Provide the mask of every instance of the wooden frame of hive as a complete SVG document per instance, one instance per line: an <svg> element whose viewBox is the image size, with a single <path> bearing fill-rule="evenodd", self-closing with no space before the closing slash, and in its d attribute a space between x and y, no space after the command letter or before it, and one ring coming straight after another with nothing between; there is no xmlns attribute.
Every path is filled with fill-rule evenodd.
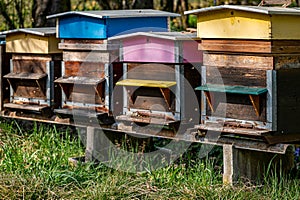
<svg viewBox="0 0 300 200"><path fill-rule="evenodd" d="M13 58L10 61L10 67L6 66L6 68L11 72L3 76L10 85L10 101L4 103L3 107L9 110L34 113L50 116L53 108L58 107L60 103L59 97L60 99L59 91L55 91L54 79L60 76L60 72L61 52L58 48L58 44L59 40L55 38L56 32L55 27L37 28L19 29L3 32L1 33L6 35L6 52L11 53Z"/></svg>
<svg viewBox="0 0 300 200"><path fill-rule="evenodd" d="M202 112L202 122L198 127L202 130L217 130L226 133L234 133L249 136L262 136L270 143L300 141L300 129L297 124L300 105L297 100L300 94L296 86L300 83L297 77L300 72L300 28L298 24L300 17L299 10L292 8L237 6L224 5L185 12L188 14L198 14L197 35L203 40L198 49L204 50L203 67L204 80L198 90L202 91L203 96L202 100L204 108ZM214 106L220 105L220 101L214 103L211 96L217 93L226 93L227 99L227 109L225 118L209 117L214 110ZM223 88L216 86L213 70L217 70L221 74L224 84ZM210 122L220 122L224 125L214 127Z"/></svg>
<svg viewBox="0 0 300 200"><path fill-rule="evenodd" d="M111 44L108 40L110 37L139 30L142 31L169 31L169 17L175 17L180 15L176 14L154 10L120 10L118 11L97 11L69 12L57 14L47 17L57 19L57 37L62 40L58 47L63 50L63 62L62 73L63 77L56 81L60 84L65 94L62 101L63 103L62 109L57 109L56 112L62 114L72 114L73 108L77 108L91 110L96 110L96 115L109 114L113 111L112 102L112 91L115 84L122 74L121 70L113 70L112 66L113 62L118 62L119 56L117 44ZM96 98L90 98L94 91ZM74 84L77 88L77 94L74 90ZM86 88L80 87L85 82ZM77 114L86 115L84 111ZM74 97L75 93L79 98ZM94 80L94 84L90 83ZM74 80L79 78L79 81ZM92 102L87 101L92 99Z"/></svg>
<svg viewBox="0 0 300 200"><path fill-rule="evenodd" d="M123 76L116 84L116 86L123 86L123 111L116 118L117 120L141 123L168 125L178 121L186 122L190 113L193 112L191 106L187 106L186 101L189 101L188 94L188 90L185 90L186 84L184 79L189 80L189 84L193 85L201 80L200 73L197 69L202 63L202 54L197 48L199 40L195 40L196 35L184 33L164 32L151 33L147 32L140 32L114 37L110 39L120 41L121 45L121 61L123 64Z"/></svg>

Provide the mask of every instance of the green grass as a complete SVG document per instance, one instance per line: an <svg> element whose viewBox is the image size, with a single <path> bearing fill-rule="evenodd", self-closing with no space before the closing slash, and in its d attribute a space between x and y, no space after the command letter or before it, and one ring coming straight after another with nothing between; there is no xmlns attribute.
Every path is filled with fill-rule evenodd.
<svg viewBox="0 0 300 200"><path fill-rule="evenodd" d="M195 147L173 164L155 171L150 171L142 173L132 173L124 172L109 168L102 164L97 165L89 164L80 164L76 166L71 165L68 161L69 157L84 155L84 148L76 135L66 130L59 130L52 126L34 126L27 131L22 130L23 125L13 122L8 124L4 123L1 124L0 141L0 199L300 199L299 179L290 180L286 178L281 179L276 176L271 176L265 180L265 185L247 185L243 184L233 187L223 185L222 182L221 168L216 160L211 158L199 159L195 155Z"/></svg>

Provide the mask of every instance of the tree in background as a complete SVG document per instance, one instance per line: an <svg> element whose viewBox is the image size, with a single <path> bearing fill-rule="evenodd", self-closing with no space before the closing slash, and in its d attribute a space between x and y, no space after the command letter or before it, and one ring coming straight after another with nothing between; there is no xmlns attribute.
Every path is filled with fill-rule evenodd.
<svg viewBox="0 0 300 200"><path fill-rule="evenodd" d="M0 13L4 19L5 24L9 29L13 29L19 27L21 28L25 26L26 16L26 11L29 7L27 6L29 6L27 2L22 0L8 1L10 0L1 0L0 3Z"/></svg>
<svg viewBox="0 0 300 200"><path fill-rule="evenodd" d="M97 1L100 7L104 10L111 10L128 9L152 9L154 8L154 4L153 0L99 0Z"/></svg>
<svg viewBox="0 0 300 200"><path fill-rule="evenodd" d="M256 5L262 0L189 0L0 0L0 30L14 29L17 28L30 27L55 26L55 20L46 20L46 16L57 13L72 10L108 10L131 9L155 9L178 13L182 14L182 17L173 21L178 30L186 29L191 22L192 16L187 16L182 13L187 10L215 5L230 4ZM299 6L300 0L294 0L293 6Z"/></svg>
<svg viewBox="0 0 300 200"><path fill-rule="evenodd" d="M3 19L1 24L5 26L0 29L12 29L28 27L54 26L56 21L52 20L47 21L45 16L52 14L60 12L68 11L71 9L71 5L70 0L0 0L0 15L2 15Z"/></svg>
<svg viewBox="0 0 300 200"><path fill-rule="evenodd" d="M68 11L72 10L71 9L71 1L69 0L31 0L33 1L32 6L32 27L34 27L55 26L55 19L49 20L46 19L46 16L56 13Z"/></svg>

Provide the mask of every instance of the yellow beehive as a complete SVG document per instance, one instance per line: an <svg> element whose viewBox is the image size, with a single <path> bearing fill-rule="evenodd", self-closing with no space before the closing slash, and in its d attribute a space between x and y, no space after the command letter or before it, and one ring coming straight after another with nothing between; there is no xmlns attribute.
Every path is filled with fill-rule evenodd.
<svg viewBox="0 0 300 200"><path fill-rule="evenodd" d="M21 53L42 54L49 54L58 53L62 52L62 51L58 49L59 38L58 40L56 37L56 31L55 27L49 27L47 28L38 28L20 29L4 32L4 34L7 34L6 39L6 51L12 53Z"/></svg>
<svg viewBox="0 0 300 200"><path fill-rule="evenodd" d="M300 18L300 10L293 8L268 7L240 6L225 5L221 6L218 6L184 12L187 14L197 14L198 18L197 23L197 36L201 38L210 38L219 39L223 38L232 39L263 39L270 40L268 39L292 40L300 38L300 28L299 24Z"/></svg>

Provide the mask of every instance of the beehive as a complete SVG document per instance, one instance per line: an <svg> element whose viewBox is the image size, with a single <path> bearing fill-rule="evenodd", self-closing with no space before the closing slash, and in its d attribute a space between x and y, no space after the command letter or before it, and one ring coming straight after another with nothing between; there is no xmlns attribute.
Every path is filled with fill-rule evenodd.
<svg viewBox="0 0 300 200"><path fill-rule="evenodd" d="M197 14L198 18L197 23L197 36L201 38L228 39L264 39L268 40L272 39L277 40L289 40L298 39L300 35L298 23L300 16L300 10L296 8L265 7L243 6L223 5L225 6L216 6L185 12L185 14Z"/></svg>
<svg viewBox="0 0 300 200"><path fill-rule="evenodd" d="M123 112L115 118L122 121L131 121L136 122L169 125L173 123L178 122L187 118L184 114L188 106L185 105L188 95L187 85L184 85L185 79L189 80L191 85L200 81L200 72L196 70L202 63L202 52L196 50L200 41L195 39L196 35L192 34L173 32L138 32L130 34L114 37L109 40L120 41L122 54L120 60L123 64L123 75L116 85L115 90L122 86L124 87L123 106L124 104Z"/></svg>
<svg viewBox="0 0 300 200"><path fill-rule="evenodd" d="M186 14L198 14L197 35L203 40L198 48L204 51L202 72L205 74L203 82L195 89L203 92L202 104L203 108L201 115L202 120L199 129L204 130L217 130L226 133L233 133L248 136L263 137L272 143L300 140L300 130L296 123L299 117L298 86L299 82L297 77L300 72L300 37L297 22L300 18L300 11L294 8L236 6L225 6L213 7L186 12ZM224 100L220 100L217 95L226 94ZM218 110L224 115L219 115Z"/></svg>
<svg viewBox="0 0 300 200"><path fill-rule="evenodd" d="M169 17L177 17L181 15L162 11L147 9L145 10L113 10L91 11L74 11L56 14L54 15L48 16L48 18L57 18L57 30L58 28L57 36L58 38L67 39L106 39L110 37L122 34L135 32L140 31L169 31Z"/></svg>
<svg viewBox="0 0 300 200"><path fill-rule="evenodd" d="M61 51L57 47L59 40L55 38L56 31L55 27L46 28L38 28L18 29L4 32L1 34L6 34L6 52L11 53L12 57L10 64L10 68L6 66L10 71L10 73L4 75L4 77L10 85L11 90L10 93L10 101L4 104L4 108L10 110L14 110L27 112L31 112L50 115L52 109L58 106L60 95L54 91L54 79L60 76Z"/></svg>
<svg viewBox="0 0 300 200"><path fill-rule="evenodd" d="M116 82L122 75L122 67L111 68L113 64L119 61L119 45L108 41L110 37L139 30L146 31L169 31L169 17L174 17L179 15L166 12L151 10L115 10L113 11L100 11L68 12L49 16L49 18L57 18L57 37L62 40L58 47L63 50L63 60L62 77L56 81L61 87L64 92L62 103L62 108L55 111L60 114L73 114L73 109L78 108L82 110L92 110L98 116L113 112L111 93ZM84 114L85 111L79 113Z"/></svg>

